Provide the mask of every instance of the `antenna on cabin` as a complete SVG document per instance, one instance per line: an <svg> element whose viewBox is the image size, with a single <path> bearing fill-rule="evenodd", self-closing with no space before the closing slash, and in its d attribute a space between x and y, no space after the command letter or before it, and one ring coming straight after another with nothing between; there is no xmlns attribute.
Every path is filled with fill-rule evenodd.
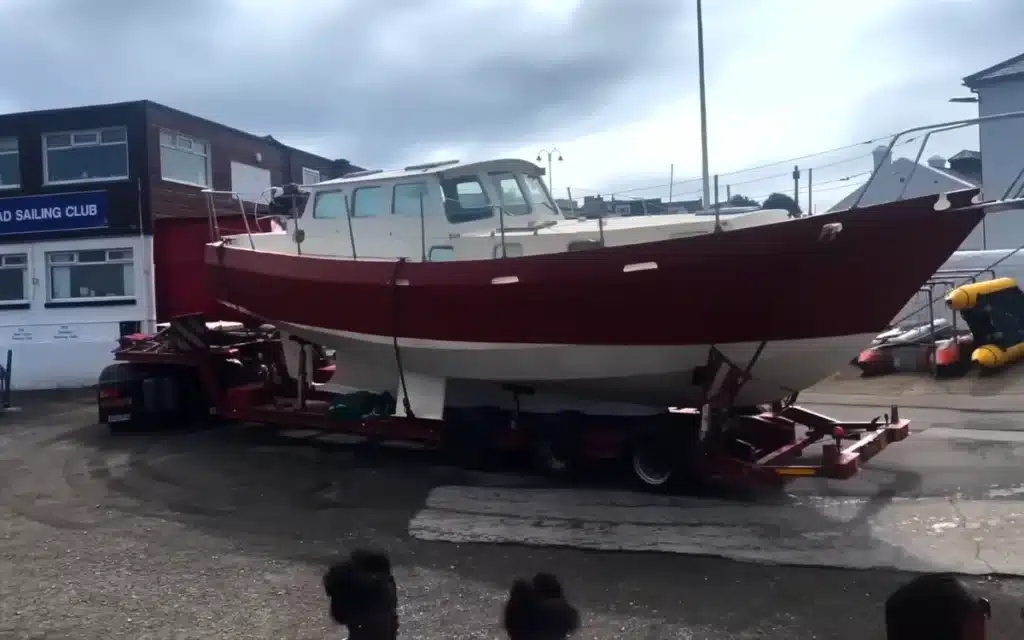
<svg viewBox="0 0 1024 640"><path fill-rule="evenodd" d="M404 167L404 171L428 170L449 165L458 164L461 160L455 159L453 160L448 160L424 163Z"/></svg>
<svg viewBox="0 0 1024 640"><path fill-rule="evenodd" d="M368 169L370 170L365 170L346 174L341 177L342 179L346 179L363 177L381 173L383 172L383 169Z"/></svg>

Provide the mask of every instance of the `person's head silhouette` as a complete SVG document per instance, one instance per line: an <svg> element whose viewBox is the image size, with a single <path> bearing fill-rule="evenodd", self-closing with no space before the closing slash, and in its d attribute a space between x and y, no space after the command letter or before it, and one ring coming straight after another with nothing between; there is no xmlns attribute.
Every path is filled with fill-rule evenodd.
<svg viewBox="0 0 1024 640"><path fill-rule="evenodd" d="M961 581L951 574L926 574L915 578L892 593L886 601L885 608L886 640L984 640L990 609L988 601L971 595Z"/></svg>
<svg viewBox="0 0 1024 640"><path fill-rule="evenodd" d="M530 580L518 580L513 584L505 607L503 623L510 640L562 640L577 630L579 626L579 613L566 599L561 584L555 576L547 573L538 573Z"/></svg>
<svg viewBox="0 0 1024 640"><path fill-rule="evenodd" d="M330 614L334 621L348 628L351 640L394 640L397 636L398 626L396 585L392 575L390 561L387 555L381 552L362 550L352 552L347 560L332 565L323 577L323 585L330 602Z"/></svg>

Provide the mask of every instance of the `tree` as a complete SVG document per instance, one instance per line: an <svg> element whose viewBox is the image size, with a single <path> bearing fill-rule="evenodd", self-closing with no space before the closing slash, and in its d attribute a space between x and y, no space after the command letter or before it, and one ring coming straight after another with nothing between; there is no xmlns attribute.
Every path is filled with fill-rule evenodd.
<svg viewBox="0 0 1024 640"><path fill-rule="evenodd" d="M779 209L786 210L791 218L797 218L801 217L802 212L798 203L790 196L776 191L768 196L761 205L763 209Z"/></svg>
<svg viewBox="0 0 1024 640"><path fill-rule="evenodd" d="M741 194L736 194L731 197L727 203L731 206L738 207L759 206L756 201Z"/></svg>

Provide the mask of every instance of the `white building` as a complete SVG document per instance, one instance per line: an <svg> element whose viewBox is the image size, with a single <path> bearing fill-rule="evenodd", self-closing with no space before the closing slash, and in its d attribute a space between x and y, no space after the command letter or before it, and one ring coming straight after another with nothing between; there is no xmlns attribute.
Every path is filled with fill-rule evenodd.
<svg viewBox="0 0 1024 640"><path fill-rule="evenodd" d="M982 165L983 189L986 198L1002 197L1009 186L1024 168L1024 117L982 123L979 127L980 150L984 160ZM962 83L977 95L978 115L982 117L1003 113L1024 111L1024 53L965 77ZM1015 249L1024 244L1024 211L1018 210L989 215L985 220L986 249Z"/></svg>
<svg viewBox="0 0 1024 640"><path fill-rule="evenodd" d="M972 151L962 151L949 159L936 155L931 156L926 163L915 163L913 159L905 157L891 157L886 146L879 146L873 152L874 166L880 169L873 180L857 189L834 205L828 211L837 211L850 208L860 198L858 206L862 207L905 199L977 187L980 183L980 161Z"/></svg>
<svg viewBox="0 0 1024 640"><path fill-rule="evenodd" d="M45 389L94 385L122 335L154 329L156 321L187 313L203 313L223 320L206 286L204 246L209 239L205 189L232 191L253 202L272 184L314 182L360 169L344 160L332 160L289 147L268 136L251 134L158 104L144 100L121 103L0 115L0 366L13 354L12 389ZM244 228L237 216L221 217L223 228Z"/></svg>
<svg viewBox="0 0 1024 640"><path fill-rule="evenodd" d="M12 351L12 389L39 389L86 386L95 383L98 371L110 363L119 335L151 327L155 314L150 257L152 250L151 236L133 235L114 237L36 241L0 244L0 296L4 300L0 305L0 342ZM19 199L0 199L0 216L20 210Z"/></svg>

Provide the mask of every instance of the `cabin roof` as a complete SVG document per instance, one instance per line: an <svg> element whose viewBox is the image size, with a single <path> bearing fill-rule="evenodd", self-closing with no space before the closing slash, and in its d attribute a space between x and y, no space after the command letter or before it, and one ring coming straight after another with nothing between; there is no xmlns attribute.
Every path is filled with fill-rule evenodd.
<svg viewBox="0 0 1024 640"><path fill-rule="evenodd" d="M408 178L422 178L423 176L447 173L458 175L489 171L510 172L516 171L541 176L545 174L544 169L534 163L516 158L506 158L469 162L463 162L459 160L440 161L407 166L399 169L372 169L351 173L341 177L305 186L315 188L364 183L377 183Z"/></svg>

